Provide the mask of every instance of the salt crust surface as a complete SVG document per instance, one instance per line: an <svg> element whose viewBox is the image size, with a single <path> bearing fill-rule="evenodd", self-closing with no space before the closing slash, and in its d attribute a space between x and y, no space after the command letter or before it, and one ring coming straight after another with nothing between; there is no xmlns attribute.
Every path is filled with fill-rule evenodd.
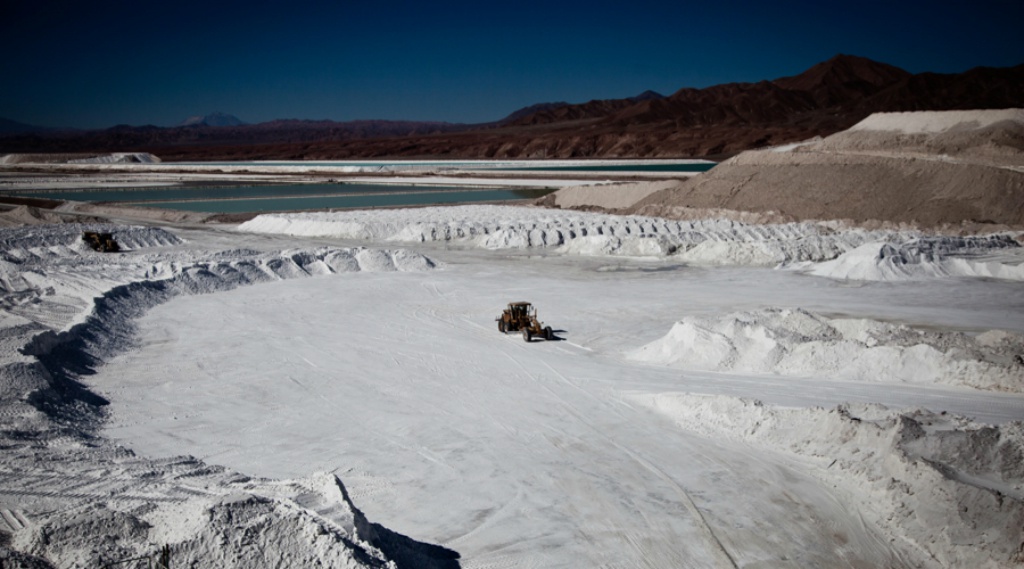
<svg viewBox="0 0 1024 569"><path fill-rule="evenodd" d="M925 235L921 232L844 228L836 224L803 222L775 224L751 224L725 219L678 221L659 218L507 206L476 205L455 207L261 215L239 226L238 231L316 237L327 237L408 243L449 242L493 250L534 248L575 255L614 255L668 258L699 265L780 266L803 270L822 277L856 280L909 280L938 277L987 277L1024 281L1024 252L1013 235L1001 234L967 237Z"/></svg>
<svg viewBox="0 0 1024 569"><path fill-rule="evenodd" d="M895 412L878 405L844 405L831 409L794 409L764 405L758 401L718 395L664 394L635 394L629 399L667 416L682 428L717 439L731 439L786 454L806 465L811 474L836 488L841 495L859 508L866 519L887 529L894 540L919 551L942 567L1001 567L1024 563L1024 438L1024 423L1018 421L997 427L972 423L962 418L924 411ZM971 553L967 544L985 549L1004 562L981 558Z"/></svg>
<svg viewBox="0 0 1024 569"><path fill-rule="evenodd" d="M181 239L162 229L96 225L7 228L0 233L0 291L4 303L0 328L0 416L4 449L0 485L36 500L37 512L3 509L0 549L20 565L81 567L151 552L153 543L175 543L175 563L247 568L277 562L295 566L396 567L394 559L404 559L404 566L449 567L452 551L422 546L367 521L349 499L341 482L331 473L284 481L254 479L186 456L162 460L144 459L95 435L103 414L96 398L75 379L114 354L132 349L133 320L153 306L181 294L207 294L248 284L358 270L430 270L435 263L416 253L373 249L325 247L268 252L249 249L160 252L165 247L181 248ZM750 401L671 394L638 394L634 399L672 417L680 426L714 436L725 436L788 454L805 461L816 475L835 484L866 516L920 556L922 566L998 567L1022 562L1022 492L1021 423L989 427L925 413L894 414L878 407L842 407L833 411L769 409ZM796 350L786 336L838 335L866 345L902 347L902 332L870 322L828 320L805 312L768 311L723 319L734 330L760 318L738 360L753 365L770 340ZM996 358L1009 336L994 332L973 339L930 338L931 342ZM111 231L129 253L111 256L91 251L81 241L82 228ZM547 241L527 232L527 244ZM746 336L733 333L734 346Z"/></svg>

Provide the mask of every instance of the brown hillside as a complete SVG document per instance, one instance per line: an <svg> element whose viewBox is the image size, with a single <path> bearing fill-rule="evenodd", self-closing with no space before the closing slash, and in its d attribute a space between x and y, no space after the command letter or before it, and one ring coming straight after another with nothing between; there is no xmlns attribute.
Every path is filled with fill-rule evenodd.
<svg viewBox="0 0 1024 569"><path fill-rule="evenodd" d="M850 127L873 112L892 111L1004 108L1024 106L1024 65L1003 69L979 68L960 74L911 74L895 67L855 56L839 55L798 75L754 83L732 83L700 89L684 88L665 98L650 93L627 99L591 101L580 105L543 104L508 124L460 125L374 121L339 123L308 121L284 121L236 127L160 129L153 127L115 129L57 136L38 134L0 137L0 152L146 151L171 160L256 159L327 159L400 157L497 158L557 158L724 157L745 150L828 135Z"/></svg>

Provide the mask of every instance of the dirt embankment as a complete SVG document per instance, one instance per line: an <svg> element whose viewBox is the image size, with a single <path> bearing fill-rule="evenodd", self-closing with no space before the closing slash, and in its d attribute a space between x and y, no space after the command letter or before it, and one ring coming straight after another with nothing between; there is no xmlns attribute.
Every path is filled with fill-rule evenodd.
<svg viewBox="0 0 1024 569"><path fill-rule="evenodd" d="M824 219L849 219L859 223L874 220L913 224L929 227L966 222L1015 226L1024 225L1024 172L974 165L938 163L918 159L857 156L837 156L805 154L789 156L757 153L727 163L707 175L651 195L635 204L627 213L672 217L673 208L720 208L770 214L797 220Z"/></svg>
<svg viewBox="0 0 1024 569"><path fill-rule="evenodd" d="M584 193L578 189L556 193L543 204L582 209L599 208L624 213L683 219L714 211L746 212L772 220L815 220L846 219L861 224L885 222L925 227L964 226L991 228L1024 226L1024 109L876 114L852 128L822 140L788 147L743 153L698 176L649 193L629 205L622 205L626 195L639 195L631 189L612 200L613 189Z"/></svg>

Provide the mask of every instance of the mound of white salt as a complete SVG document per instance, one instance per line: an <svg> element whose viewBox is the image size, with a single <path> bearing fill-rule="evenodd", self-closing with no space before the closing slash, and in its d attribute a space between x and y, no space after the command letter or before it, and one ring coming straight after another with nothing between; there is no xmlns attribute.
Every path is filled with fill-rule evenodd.
<svg viewBox="0 0 1024 569"><path fill-rule="evenodd" d="M177 245L184 243L179 237L161 228L104 224L48 224L0 229L0 257L13 262L22 262L28 260L45 260L60 257L76 257L95 253L83 240L83 231L110 232L122 251ZM108 255L108 261L114 259Z"/></svg>
<svg viewBox="0 0 1024 569"><path fill-rule="evenodd" d="M94 156L86 158L72 159L66 162L70 164L113 164L144 163L149 164L162 162L159 158L149 153L113 153L109 154Z"/></svg>
<svg viewBox="0 0 1024 569"><path fill-rule="evenodd" d="M136 284L146 290L156 287L187 293L206 293L255 283L336 273L390 271L410 272L430 270L435 267L433 261L422 255L404 250L356 248L320 248L288 250L268 253L252 250L233 250L208 252L167 250L184 242L174 234L160 228L96 224L55 224L0 229L0 309L4 309L0 327L29 322L54 330L62 330L81 322L88 314L96 300L117 287ZM110 232L122 248L123 253L101 253L93 250L81 239L84 230Z"/></svg>
<svg viewBox="0 0 1024 569"><path fill-rule="evenodd" d="M238 231L308 236L419 243L426 242L458 242L467 246L494 249L546 248L569 254L585 255L663 256L676 254L686 261L698 264L735 264L769 266L786 263L829 260L866 242L888 239L902 240L916 237L917 233L907 233L858 230L845 231L824 225L797 223L759 225L724 219L702 219L675 221L658 218L506 206L474 205L470 206L261 215L239 226Z"/></svg>
<svg viewBox="0 0 1024 569"><path fill-rule="evenodd" d="M663 337L628 353L627 357L639 361L682 368L718 371L738 371L800 376L818 376L861 381L930 383L967 386L981 389L1024 392L1024 367L1014 359L1024 353L1024 336L998 330L974 337L959 332L936 332L867 319L831 319L802 310L766 309L709 318L687 317L678 323Z"/></svg>
<svg viewBox="0 0 1024 569"><path fill-rule="evenodd" d="M668 416L682 428L712 437L740 441L799 457L812 474L832 486L869 521L886 529L888 533L912 545L911 551L943 567L1003 568L1024 562L1024 423L1016 422L995 427L973 423L963 418L924 411L895 412L878 405L846 405L831 409L790 409L766 406L759 402L723 396L676 394L635 394L629 398Z"/></svg>
<svg viewBox="0 0 1024 569"><path fill-rule="evenodd" d="M101 164L108 163L112 164L135 163L160 163L161 159L149 153L140 152L132 153L113 153L100 155L83 153L22 153L8 154L0 156L0 164L59 164L63 163L72 164Z"/></svg>
<svg viewBox="0 0 1024 569"><path fill-rule="evenodd" d="M1008 234L979 237L925 236L913 231L868 230L823 223L756 224L726 219L669 220L662 218L508 206L474 205L470 206L260 215L238 227L238 231L303 236L416 243L443 242L495 250L541 248L572 255L601 256L673 257L680 261L697 265L731 265L802 268L820 276L845 279L900 280L941 276L980 276L1024 281L1024 248Z"/></svg>
<svg viewBox="0 0 1024 569"><path fill-rule="evenodd" d="M252 481L240 476L221 481L220 485L194 492L190 500L173 500L163 497L149 508L133 508L113 497L76 508L65 508L51 515L33 531L18 532L14 545L20 550L51 560L59 566L100 566L112 560L151 556L159 543L170 544L171 566L205 566L229 568L260 567L284 559L289 566L362 568L373 567L394 567L387 553L377 546L378 532L349 499L340 481L334 475L319 473L306 479L266 482ZM112 476L124 476L125 472L113 472Z"/></svg>
<svg viewBox="0 0 1024 569"><path fill-rule="evenodd" d="M810 274L837 279L885 281L900 280L916 280L940 277L985 277L1012 280L1024 280L1024 251L1016 240L1006 235L993 235L982 237L938 237L914 239L903 243L884 242L868 243L843 254L832 260L804 266Z"/></svg>

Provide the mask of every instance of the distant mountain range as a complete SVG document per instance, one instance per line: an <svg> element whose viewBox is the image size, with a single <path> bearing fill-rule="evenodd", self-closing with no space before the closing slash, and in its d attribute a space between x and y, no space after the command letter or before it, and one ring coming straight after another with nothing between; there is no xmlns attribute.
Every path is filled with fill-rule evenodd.
<svg viewBox="0 0 1024 569"><path fill-rule="evenodd" d="M556 122L598 117L604 116L616 110L624 108L640 102L664 99L664 95L648 90L636 96L623 99L595 100L581 104L572 104L565 102L535 104L515 111L497 123L501 125L520 124L546 124Z"/></svg>
<svg viewBox="0 0 1024 569"><path fill-rule="evenodd" d="M193 116L188 118L178 126L184 127L193 126L211 126L215 127L230 126L241 126L245 124L239 119L232 115L220 112L216 112L203 116Z"/></svg>
<svg viewBox="0 0 1024 569"><path fill-rule="evenodd" d="M911 73L896 67L856 56L838 55L795 76L754 83L730 83L700 89L684 88L666 97L650 91L625 99L595 100L580 104L542 103L523 108L496 122L484 124L456 124L440 122L279 120L247 125L230 115L219 113L190 119L178 127L122 127L84 132L0 131L0 152L149 151L167 160L284 159L333 159L388 157L555 158L727 156L747 149L808 139L846 129L874 112L1024 107L1024 65L1008 68L979 67L959 74Z"/></svg>
<svg viewBox="0 0 1024 569"><path fill-rule="evenodd" d="M4 136L17 134L36 133L45 132L52 129L27 124L7 119L0 118L0 136Z"/></svg>

